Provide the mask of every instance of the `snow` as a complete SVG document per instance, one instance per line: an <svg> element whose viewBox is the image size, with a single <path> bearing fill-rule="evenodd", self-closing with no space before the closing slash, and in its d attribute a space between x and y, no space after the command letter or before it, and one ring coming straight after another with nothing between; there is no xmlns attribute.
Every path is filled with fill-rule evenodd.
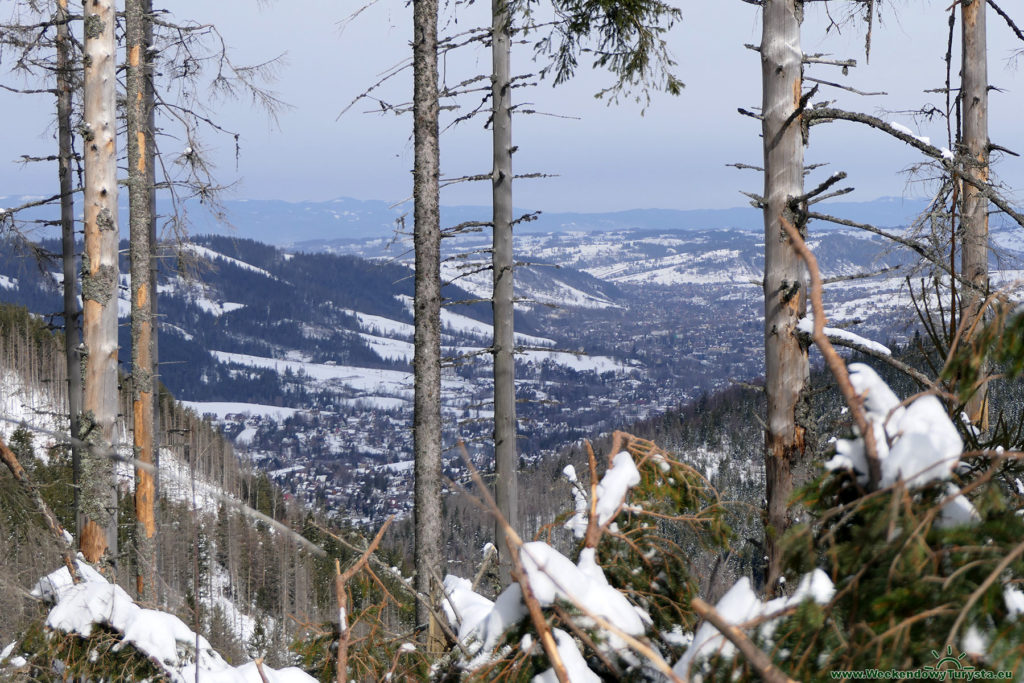
<svg viewBox="0 0 1024 683"><path fill-rule="evenodd" d="M793 595L774 599L766 603L762 602L752 588L748 577L744 577L735 583L716 605L716 610L728 623L739 626L751 621L772 615L796 606L809 599L819 604L825 604L832 599L835 589L831 580L823 570L817 569L802 577ZM690 646L673 668L674 672L687 679L691 668L694 663L717 654L728 659L735 654L735 647L713 626L706 621L700 626ZM760 623L759 630L762 637L770 639L777 624L777 618Z"/></svg>
<svg viewBox="0 0 1024 683"><path fill-rule="evenodd" d="M180 404L195 411L198 415L215 414L218 420L224 420L226 415L237 414L266 417L270 417L279 421L292 416L301 411L297 409L261 404L238 402L208 401L179 401Z"/></svg>
<svg viewBox="0 0 1024 683"><path fill-rule="evenodd" d="M881 468L881 486L886 487L901 479L910 487L920 487L932 481L948 479L956 467L963 447L962 440L940 401L935 396L927 395L917 398L906 408L901 407L899 401L882 379L867 365L855 363L849 366L851 382L858 394L863 395L866 416L874 431L877 452ZM829 470L853 469L862 483L868 482L866 457L862 438L841 439L836 442L836 455L825 465Z"/></svg>
<svg viewBox="0 0 1024 683"><path fill-rule="evenodd" d="M10 290L16 289L18 286L18 278L11 278L7 276L0 275L0 288Z"/></svg>
<svg viewBox="0 0 1024 683"><path fill-rule="evenodd" d="M542 364L546 360L578 372L594 371L600 374L608 372L634 372L637 368L630 367L610 357L604 356L592 356L563 352L526 350L528 351L517 352L516 357L529 363Z"/></svg>
<svg viewBox="0 0 1024 683"><path fill-rule="evenodd" d="M245 354L216 351L210 351L218 361L224 363L231 363L253 367L273 369L282 374L289 370L296 374L303 373L311 379L322 381L335 381L363 391L383 391L390 394L408 392L411 387L411 374L407 372L338 365L322 364L260 357Z"/></svg>
<svg viewBox="0 0 1024 683"><path fill-rule="evenodd" d="M414 352L414 345L410 342L382 337L365 333L360 333L359 336L379 357L385 360L394 359L410 362L413 360Z"/></svg>
<svg viewBox="0 0 1024 683"><path fill-rule="evenodd" d="M960 651L970 656L975 657L983 657L988 654L989 646L988 638L973 624L966 631L961 640Z"/></svg>
<svg viewBox="0 0 1024 683"><path fill-rule="evenodd" d="M411 323L400 322L381 316L363 313L350 309L342 309L342 312L356 317L363 330L370 333L392 337L401 337L410 339L414 338L414 327Z"/></svg>
<svg viewBox="0 0 1024 683"><path fill-rule="evenodd" d="M563 630L555 628L552 632L556 642L556 647L565 667L568 679L572 683L600 683L602 679L588 667L573 638ZM534 677L530 683L558 683L558 678L554 669L550 668Z"/></svg>
<svg viewBox="0 0 1024 683"><path fill-rule="evenodd" d="M366 395L347 398L353 405L364 404L387 409L405 406L405 401L412 399L412 372L391 370L270 358L219 351L210 351L220 363L231 363L251 367L273 369L282 375L289 370L297 375L302 372L307 378L320 382L339 384ZM467 381L452 373L442 377L442 391L457 392L466 389Z"/></svg>
<svg viewBox="0 0 1024 683"><path fill-rule="evenodd" d="M539 284L519 278L516 283L516 309L526 308L530 304L552 304L557 306L590 309L620 308L617 304L600 294L587 292L572 286L554 276L545 275ZM492 274L488 268L489 262L478 261L461 264L450 262L442 263L442 281L452 282L478 299L491 299L493 287ZM481 270L467 272L463 266Z"/></svg>
<svg viewBox="0 0 1024 683"><path fill-rule="evenodd" d="M926 144L930 144L929 138L916 135L911 129L897 122L893 121L890 122L890 126L897 131L906 135L913 137Z"/></svg>
<svg viewBox="0 0 1024 683"><path fill-rule="evenodd" d="M473 591L469 580L449 574L444 580L445 599L442 604L449 622L458 628L458 637L470 654L478 652L485 656L493 650L506 630L526 617L528 613L522 601L521 589L518 583L510 584L493 602Z"/></svg>
<svg viewBox="0 0 1024 683"><path fill-rule="evenodd" d="M220 316L235 310L238 310L245 307L244 304L229 302L217 302L205 296L197 296L192 301L203 310L216 317Z"/></svg>
<svg viewBox="0 0 1024 683"><path fill-rule="evenodd" d="M1022 614L1024 614L1024 592L1015 585L1005 585L1003 594L1004 600L1008 614L1011 619L1015 619Z"/></svg>
<svg viewBox="0 0 1024 683"><path fill-rule="evenodd" d="M716 249L705 252L681 253L658 258L623 261L582 269L597 278L620 284L651 284L667 286L686 284L718 284L751 285L751 280L760 280L761 276L743 259L741 253L734 249Z"/></svg>
<svg viewBox="0 0 1024 683"><path fill-rule="evenodd" d="M213 648L205 638L197 635L176 616L164 612L139 607L120 586L111 583L82 561L78 561L77 566L83 581L73 585L68 568L64 567L39 580L32 594L53 604L46 622L49 628L87 637L91 634L94 625L105 625L121 633L124 644L130 644L147 656L174 681L183 683L196 679L198 673L207 683L260 683L261 679L254 663L232 668ZM316 680L294 667L277 671L265 666L263 671L270 683L294 683Z"/></svg>
<svg viewBox="0 0 1024 683"><path fill-rule="evenodd" d="M825 327L823 330L826 336L831 340L845 341L857 344L877 353L887 356L891 356L891 350L882 344L843 329ZM808 335L812 335L814 322L812 316L808 315L799 321L797 327L798 331Z"/></svg>
<svg viewBox="0 0 1024 683"><path fill-rule="evenodd" d="M592 549L583 549L577 565L545 542L532 542L521 545L520 560L533 595L543 608L559 601L571 602L587 613L601 617L629 635L638 636L644 633L649 617L629 602L626 596L608 583ZM448 620L457 630L459 639L465 649L473 658L464 664L469 670L484 663L507 630L525 618L528 614L518 582L511 584L493 602L475 592L468 580L449 574L444 581L445 598L443 605ZM609 633L605 645L613 651L626 647L620 638Z"/></svg>
<svg viewBox="0 0 1024 683"><path fill-rule="evenodd" d="M631 487L640 483L640 475L629 452L623 451L614 456L611 466L602 478L597 487L596 494L597 499L595 510L598 516L598 524L602 526L612 519L624 501L626 495Z"/></svg>
<svg viewBox="0 0 1024 683"><path fill-rule="evenodd" d="M231 257L225 255L205 247L195 244L188 243L181 245L181 250L191 252L200 257L210 261L221 260L242 269L261 274L270 279L277 280L279 279L268 271Z"/></svg>
<svg viewBox="0 0 1024 683"><path fill-rule="evenodd" d="M564 527L572 532L575 538L582 539L585 535L588 524L588 515L589 505L585 492L576 475L575 468L571 465L566 465L562 472L571 485L575 508L573 516L564 523Z"/></svg>
<svg viewBox="0 0 1024 683"><path fill-rule="evenodd" d="M960 489L951 483L946 483L946 494L952 498L940 509L939 527L948 528L968 524L972 524L980 520L980 516L977 511L967 498L960 493Z"/></svg>
<svg viewBox="0 0 1024 683"><path fill-rule="evenodd" d="M478 337L489 340L493 338L493 328L491 324L482 322L461 314L455 313L445 308L441 308L441 320L442 328L449 332ZM520 344L536 346L553 346L555 342L549 339L515 332L515 341ZM405 295L399 295L394 298L402 302L410 313L414 310L412 297Z"/></svg>
<svg viewBox="0 0 1024 683"><path fill-rule="evenodd" d="M601 569L594 560L593 549L584 549L577 565L546 543L537 541L523 544L520 554L520 559L534 595L543 607L550 605L559 599L571 602L591 613L604 618L627 634L637 636L644 632L644 624L638 612L623 594L608 584Z"/></svg>

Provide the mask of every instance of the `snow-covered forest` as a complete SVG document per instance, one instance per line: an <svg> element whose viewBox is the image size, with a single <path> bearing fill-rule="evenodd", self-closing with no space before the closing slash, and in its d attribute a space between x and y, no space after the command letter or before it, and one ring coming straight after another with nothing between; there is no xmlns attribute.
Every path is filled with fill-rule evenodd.
<svg viewBox="0 0 1024 683"><path fill-rule="evenodd" d="M339 119L366 111L404 121L413 180L403 209L334 200L327 223L375 222L359 239L330 240L311 208L274 217L269 202L241 209L216 164L218 146L248 151L223 103L239 102L272 122L290 106L273 89L281 59L239 60L222 30L152 0L5 0L0 3L0 85L10 102L45 99L48 114L37 130L6 129L4 148L20 164L54 169L35 197L3 197L0 216L0 523L0 676L7 680L273 682L375 680L639 681L1024 679L1024 320L1020 190L1003 179L1020 177L1018 140L996 138L990 112L1020 110L1019 74L1002 63L1024 57L1020 8L991 0L907 4L891 0L747 0L760 42L730 48L753 54L761 105L736 112L749 126L748 160L714 159L757 181L748 198L760 232L672 226L679 214L651 211L604 216L601 238L571 228L589 208L524 241L538 213L521 209L518 188L552 175L519 164L520 122L545 113L531 100L538 87L566 88L584 73L600 75L602 100L650 109L669 96L685 101L686 71L714 65L677 62L672 42L687 31L682 7L662 0L492 1L489 8L424 0L394 6L409 27L408 45L343 108ZM891 96L857 74L880 37L925 14L942 19L930 81ZM908 156L913 219L882 203L878 220L835 200L855 192L844 168L866 138ZM451 174L449 132L469 130L492 166L484 173ZM442 208L443 192L468 182L489 190L488 206ZM258 243L244 233L247 221L281 232L317 236L288 248ZM365 30L378 1L333 10L341 28ZM236 237L196 236L197 225L234 223ZM43 134L47 151L20 154L21 139ZM854 34L857 54L834 54L831 42ZM698 348L678 348L693 332L713 337ZM994 60L993 38L1014 47ZM827 164L814 143L828 140Z"/></svg>

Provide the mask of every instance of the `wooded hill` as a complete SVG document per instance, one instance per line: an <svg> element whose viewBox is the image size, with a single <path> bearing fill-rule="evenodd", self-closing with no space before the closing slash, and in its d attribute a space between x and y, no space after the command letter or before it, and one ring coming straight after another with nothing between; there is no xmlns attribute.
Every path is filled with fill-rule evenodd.
<svg viewBox="0 0 1024 683"><path fill-rule="evenodd" d="M332 598L329 583L330 562L311 555L287 530L292 527L321 543L326 537L315 525L316 514L293 504L262 474L239 462L231 446L210 423L180 405L166 390L161 392L158 528L159 592L161 602L209 640L230 662L265 656L270 664L282 663L296 634L303 632L303 624L317 624ZM65 380L62 371L63 336L53 334L37 317L20 308L0 305L0 380L4 420L0 430L64 527L73 530L70 452L66 445ZM60 549L24 492L5 468L0 474L0 537L5 538L5 552L0 554L0 639L6 644L39 629L44 612L36 600L27 597L27 589L61 563ZM130 410L128 377L122 376L118 453L130 459L119 468L122 548L132 548L133 524L130 427L122 418ZM117 581L127 586L134 581L133 553L127 552L116 558ZM346 557L351 551L335 546L335 556ZM259 514L282 525L273 529Z"/></svg>

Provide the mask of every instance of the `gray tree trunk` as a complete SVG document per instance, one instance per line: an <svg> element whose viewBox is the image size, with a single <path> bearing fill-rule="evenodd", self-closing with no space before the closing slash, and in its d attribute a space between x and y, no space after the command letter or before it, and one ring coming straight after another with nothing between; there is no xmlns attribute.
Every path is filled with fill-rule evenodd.
<svg viewBox="0 0 1024 683"><path fill-rule="evenodd" d="M962 119L962 142L966 159L966 173L976 181L987 182L989 177L988 98L986 38L986 2L982 0L965 0L962 4L962 76L961 93ZM988 200L979 189L968 183L962 183L961 237L962 243L962 275L976 287L963 289L962 299L963 305L962 318L964 329L969 331L983 313L982 306L988 287ZM975 424L987 428L988 417L987 392L982 388L971 396L966 405L967 416ZM980 376L985 377L987 373L983 371Z"/></svg>
<svg viewBox="0 0 1024 683"><path fill-rule="evenodd" d="M81 334L79 317L80 313L76 290L77 276L75 265L74 201L72 175L72 125L71 121L73 69L71 53L71 41L67 0L57 0L56 7L57 31L57 115L59 156L59 182L61 197L61 217L65 351L66 366L68 381L68 403L71 435L76 439L80 436L79 419L82 409L82 369L79 348ZM77 439L71 442L73 481L73 511L76 537L80 537L81 531L79 527L81 452Z"/></svg>
<svg viewBox="0 0 1024 683"><path fill-rule="evenodd" d="M158 246L156 202L155 145L155 85L151 60L147 58L147 65L144 94L148 116L147 128L150 134L150 143L146 147L147 160L146 165L150 226L150 244L151 252L149 262L151 330L151 357L153 372L153 417L152 440L154 472L153 499L158 502L160 495L160 407L159 388L160 384L158 334L159 330L158 303L159 299L158 284ZM152 50L153 40L153 23L150 19L144 23L144 43ZM153 0L142 0L145 15L151 18L153 14ZM166 604L161 583L156 588L159 604ZM159 527L159 505L154 505L154 526ZM155 545L155 558L159 568L160 542Z"/></svg>
<svg viewBox="0 0 1024 683"><path fill-rule="evenodd" d="M153 409L154 371L152 355L152 317L151 304L154 292L151 288L150 267L152 259L150 189L148 185L150 156L148 150L152 143L147 95L148 50L146 24L150 21L142 0L125 0L125 17L127 52L126 87L126 125L127 129L131 291L132 384L133 445L136 460L146 465L154 465L153 435L154 423ZM137 597L143 603L156 604L156 550L154 504L155 489L153 473L142 467L135 467L135 560Z"/></svg>
<svg viewBox="0 0 1024 683"><path fill-rule="evenodd" d="M415 536L416 587L421 596L417 604L417 620L419 624L429 623L428 646L435 647L433 609L438 588L433 580L434 575L442 576L441 435L440 256L439 171L439 118L437 40L438 0L414 0L414 29L413 48L414 70L414 191L415 294L414 299L414 382Z"/></svg>
<svg viewBox="0 0 1024 683"><path fill-rule="evenodd" d="M767 512L766 516L767 592L773 592L781 572L781 550L777 541L788 525L787 502L793 490L794 466L803 456L805 431L801 418L804 393L809 374L807 350L796 336L796 328L806 309L806 286L805 267L782 227L782 219L799 226L789 201L803 194L803 146L801 116L796 115L802 94L802 54L800 46L800 16L803 4L798 0L765 0L763 7L763 31L761 47L763 102L765 266L765 353L767 408L767 425L765 451Z"/></svg>
<svg viewBox="0 0 1024 683"><path fill-rule="evenodd" d="M511 158L512 154L509 15L506 0L492 0L492 145L493 159L492 182L493 234L492 247L493 285L492 300L493 332L495 488L497 506L509 525L519 531L517 467L514 344L513 207ZM510 584L512 564L504 526L497 520L495 536L499 557L500 585Z"/></svg>
<svg viewBox="0 0 1024 683"><path fill-rule="evenodd" d="M112 0L92 0L85 4L84 35L84 94L85 116L83 138L85 169L84 209L85 238L82 262L83 338L86 353L82 429L88 448L82 459L81 510L84 522L79 544L88 560L117 562L117 494L111 453L118 405L117 331L118 239L117 212L115 70L116 48L114 34L115 12Z"/></svg>

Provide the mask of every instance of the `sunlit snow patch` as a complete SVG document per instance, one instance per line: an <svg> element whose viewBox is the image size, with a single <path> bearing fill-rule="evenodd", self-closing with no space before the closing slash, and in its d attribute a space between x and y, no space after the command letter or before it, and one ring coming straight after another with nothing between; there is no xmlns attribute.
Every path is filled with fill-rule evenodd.
<svg viewBox="0 0 1024 683"><path fill-rule="evenodd" d="M50 628L88 638L96 625L104 625L121 633L123 643L118 648L130 644L148 657L173 681L183 683L199 678L210 683L263 683L255 663L232 667L213 649L205 638L197 635L176 616L164 612L139 607L120 586L111 583L84 562L78 561L77 566L82 582L74 585L67 567L63 567L40 580L32 591L33 595L53 604L45 624ZM316 680L294 667L278 670L263 666L263 672L270 683L304 683Z"/></svg>

